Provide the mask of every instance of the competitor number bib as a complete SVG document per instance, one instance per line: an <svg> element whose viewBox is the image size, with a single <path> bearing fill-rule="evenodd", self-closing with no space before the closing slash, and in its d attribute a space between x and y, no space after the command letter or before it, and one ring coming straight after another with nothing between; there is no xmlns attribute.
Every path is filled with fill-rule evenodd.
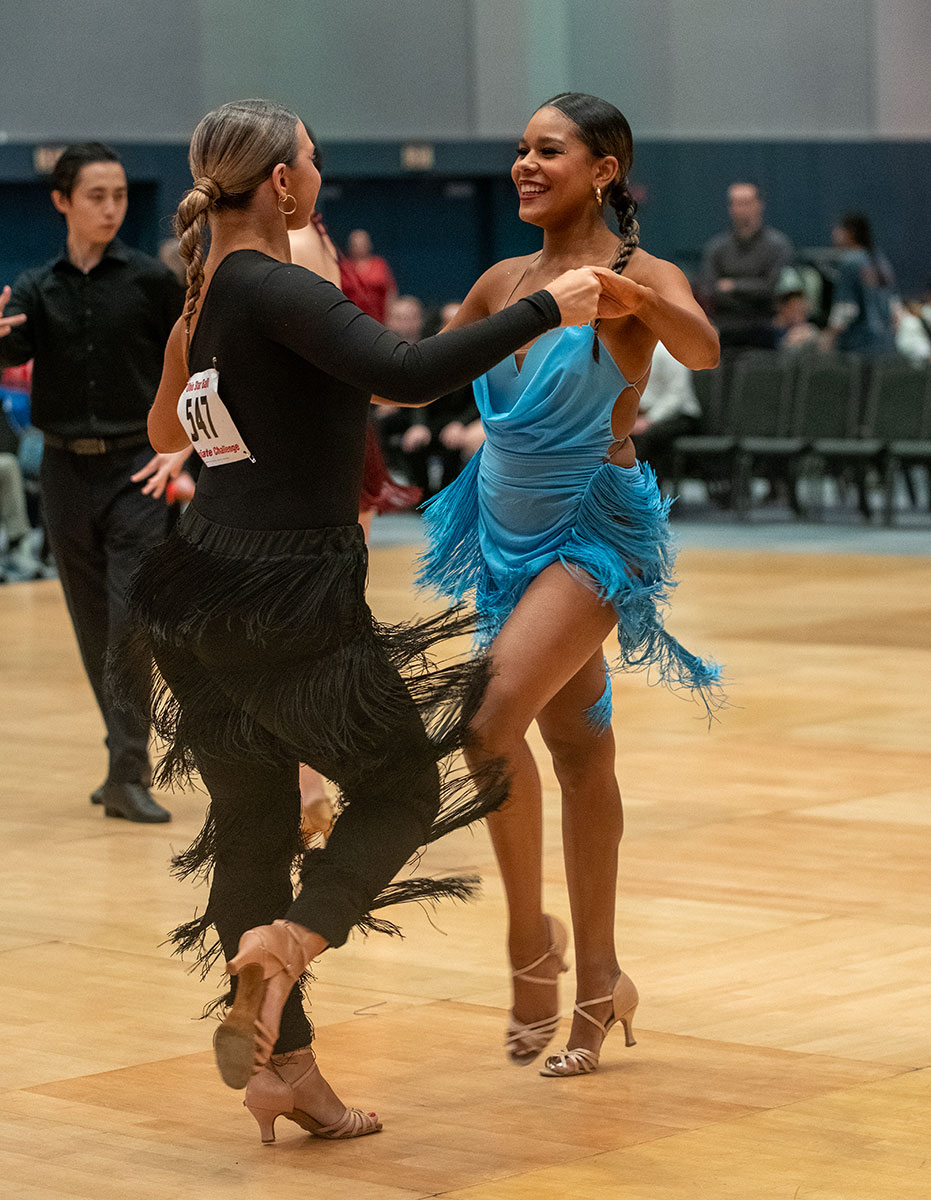
<svg viewBox="0 0 931 1200"><path fill-rule="evenodd" d="M218 370L211 368L190 377L179 399L177 407L178 417L201 461L208 467L227 464L245 459L255 461L218 393Z"/></svg>

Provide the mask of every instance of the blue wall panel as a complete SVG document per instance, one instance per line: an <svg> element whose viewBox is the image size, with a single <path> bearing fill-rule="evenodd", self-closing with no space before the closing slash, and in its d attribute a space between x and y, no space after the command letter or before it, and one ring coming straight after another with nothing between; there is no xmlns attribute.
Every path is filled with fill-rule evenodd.
<svg viewBox="0 0 931 1200"><path fill-rule="evenodd" d="M832 222L847 208L863 209L872 219L878 243L887 251L905 292L918 290L931 276L931 240L928 235L928 215L931 211L931 142L643 141L637 147L633 180L645 193L640 215L644 244L650 251L692 269L707 238L727 225L725 188L733 179L750 178L761 183L767 198L767 219L801 248L829 245ZM401 171L401 147L396 143L338 143L325 146L325 188L320 205L335 237L341 241L356 226L370 229L380 251L393 263L401 288L434 303L462 295L478 273L500 257L529 252L541 244L539 232L517 220L514 192L508 176L514 145L503 142L437 143L434 172L415 174ZM24 264L40 262L55 252L62 230L33 167L31 146L0 145L0 282L11 280ZM170 232L170 216L189 179L183 145L118 145L135 188L126 237L151 253Z"/></svg>

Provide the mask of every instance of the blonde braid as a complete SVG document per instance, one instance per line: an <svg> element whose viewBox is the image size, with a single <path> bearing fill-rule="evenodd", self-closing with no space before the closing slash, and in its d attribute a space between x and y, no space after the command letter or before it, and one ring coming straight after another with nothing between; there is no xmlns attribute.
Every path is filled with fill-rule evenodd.
<svg viewBox="0 0 931 1200"><path fill-rule="evenodd" d="M174 219L175 232L179 240L179 252L186 265L187 290L183 315L186 331L186 341L189 346L191 324L204 280L204 264L208 213L222 194L219 187L213 180L201 176L181 200Z"/></svg>

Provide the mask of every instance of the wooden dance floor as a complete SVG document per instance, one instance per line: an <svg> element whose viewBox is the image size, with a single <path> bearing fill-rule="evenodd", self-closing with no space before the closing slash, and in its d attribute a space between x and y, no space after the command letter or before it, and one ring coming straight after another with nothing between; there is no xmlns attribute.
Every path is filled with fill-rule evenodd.
<svg viewBox="0 0 931 1200"><path fill-rule="evenodd" d="M399 912L407 939L360 938L320 961L313 1005L321 1066L346 1101L380 1112L383 1133L343 1144L322 1142L280 1119L276 1146L262 1147L254 1121L214 1072L210 1023L194 1020L216 985L189 977L161 942L205 898L202 890L169 879L166 862L200 828L204 796L191 792L167 798L175 823L149 828L106 819L87 799L102 777L101 731L55 581L0 587L2 779L0 785L0 1193L5 1197L226 1200L302 1196L334 1200L686 1200L702 1195L739 1200L903 1200L931 1196L931 1036L931 560L916 558L693 551L684 553L672 627L688 646L714 653L728 668L732 706L709 731L696 708L633 676L615 685L618 764L627 813L617 920L621 960L642 992L634 1049L612 1034L596 1076L558 1081L509 1065L500 1049L509 994L504 958L502 898L485 830L455 835L431 851L424 865L433 872L478 870L485 878L484 899L470 906ZM408 550L387 547L373 552L370 600L389 620L414 612ZM548 907L566 918L554 780L546 768ZM560 994L564 1015L572 1008L572 975Z"/></svg>

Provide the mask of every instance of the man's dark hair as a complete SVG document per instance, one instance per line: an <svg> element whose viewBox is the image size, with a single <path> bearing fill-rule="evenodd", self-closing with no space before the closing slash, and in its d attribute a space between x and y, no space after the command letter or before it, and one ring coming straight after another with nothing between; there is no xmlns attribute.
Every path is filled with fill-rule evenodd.
<svg viewBox="0 0 931 1200"><path fill-rule="evenodd" d="M86 142L67 147L57 161L50 178L50 188L59 191L70 199L78 174L84 166L98 162L113 162L120 163L120 158L113 149L99 142Z"/></svg>

